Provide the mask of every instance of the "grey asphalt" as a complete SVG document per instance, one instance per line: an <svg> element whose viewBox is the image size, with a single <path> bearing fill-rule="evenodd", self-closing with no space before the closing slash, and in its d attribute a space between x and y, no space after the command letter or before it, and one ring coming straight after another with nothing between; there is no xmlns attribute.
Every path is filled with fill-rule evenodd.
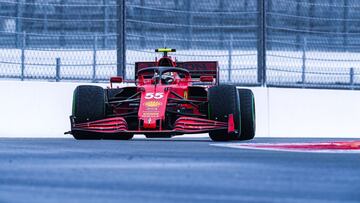
<svg viewBox="0 0 360 203"><path fill-rule="evenodd" d="M324 154L268 151L215 147L210 140L200 138L192 139L178 138L157 140L137 139L130 141L78 141L71 139L11 139L1 138L0 143L0 202L47 202L155 202L288 202L315 203L324 202L328 203L335 202L360 202L360 154ZM267 142L276 143L283 142L318 141L311 139L302 140L296 139L272 139L258 138L250 142ZM320 141L330 141L326 139Z"/></svg>

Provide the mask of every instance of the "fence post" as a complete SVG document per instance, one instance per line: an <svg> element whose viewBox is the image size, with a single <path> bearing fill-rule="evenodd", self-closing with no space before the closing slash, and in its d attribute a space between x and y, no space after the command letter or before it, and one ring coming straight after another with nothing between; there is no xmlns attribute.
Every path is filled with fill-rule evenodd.
<svg viewBox="0 0 360 203"><path fill-rule="evenodd" d="M50 10L50 7L47 5L46 4L44 11L44 22L43 31L44 33L48 33L48 10Z"/></svg>
<svg viewBox="0 0 360 203"><path fill-rule="evenodd" d="M166 48L167 46L166 47L167 41L167 37L165 33L163 36L163 47Z"/></svg>
<svg viewBox="0 0 360 203"><path fill-rule="evenodd" d="M117 25L117 76L122 76L125 80L126 78L126 37L125 32L126 24L125 20L126 4L125 5L126 0L118 0L117 13L117 20L118 18Z"/></svg>
<svg viewBox="0 0 360 203"><path fill-rule="evenodd" d="M228 81L230 84L231 80L232 64L232 60L233 44L233 35L231 34L229 43L228 58Z"/></svg>
<svg viewBox="0 0 360 203"><path fill-rule="evenodd" d="M296 0L296 16L301 16L301 7L302 3L301 0ZM296 50L300 50L301 46L300 48L301 39L301 35L302 34L298 33L296 35ZM297 30L301 30L300 20L296 20L296 28Z"/></svg>
<svg viewBox="0 0 360 203"><path fill-rule="evenodd" d="M108 8L109 4L109 0L103 0L103 4L104 8L103 6L104 18L104 31L103 44L103 48L106 48L107 46L107 40L109 29L109 10Z"/></svg>
<svg viewBox="0 0 360 203"><path fill-rule="evenodd" d="M93 72L92 77L92 82L96 82L96 72L97 56L97 43L98 39L97 35L94 36L93 49L93 67L92 74Z"/></svg>
<svg viewBox="0 0 360 203"><path fill-rule="evenodd" d="M24 71L25 73L25 56L26 40L26 32L23 32L22 37L22 41L21 56L21 81L23 81L25 76L23 75L25 75Z"/></svg>
<svg viewBox="0 0 360 203"><path fill-rule="evenodd" d="M56 82L59 82L60 80L60 76L61 78L60 74L61 60L60 58L56 58Z"/></svg>
<svg viewBox="0 0 360 203"><path fill-rule="evenodd" d="M184 29L186 34L184 35L187 36L187 41L183 41L184 44L186 44L186 46L181 46L188 48L186 49L191 49L192 47L192 42L193 36L192 38L193 32L193 27L192 29L193 21L193 12L192 14L193 6L193 1L189 0L190 1L185 1L186 10L190 13L187 13L186 21L187 29Z"/></svg>
<svg viewBox="0 0 360 203"><path fill-rule="evenodd" d="M21 41L20 34L22 30L23 12L23 2L21 0L17 0L16 5L17 9L16 10L16 47L19 48L23 45L20 44Z"/></svg>
<svg viewBox="0 0 360 203"><path fill-rule="evenodd" d="M350 70L350 84L352 91L354 88L354 68L351 67Z"/></svg>
<svg viewBox="0 0 360 203"><path fill-rule="evenodd" d="M145 0L140 0L140 19L142 22L146 20L144 15L145 15L144 11L145 5ZM146 40L145 36L140 36L140 45L142 49L146 49ZM145 30L144 28L145 25L143 23L140 27L140 29L141 35L145 35L146 31L145 33L146 28Z"/></svg>
<svg viewBox="0 0 360 203"><path fill-rule="evenodd" d="M66 43L65 34L65 24L66 24L64 20L66 15L65 9L64 9L65 4L65 0L60 0L60 4L59 11L61 20L60 23L60 30L59 43L60 47L64 47Z"/></svg>
<svg viewBox="0 0 360 203"><path fill-rule="evenodd" d="M306 81L306 57L307 43L307 39L305 36L303 40L302 61L302 81L303 87Z"/></svg>
<svg viewBox="0 0 360 203"><path fill-rule="evenodd" d="M346 51L348 46L348 34L349 36L348 32L349 32L348 20L346 20L347 19L349 19L349 2L348 0L344 0L343 5L344 5L343 9L344 7L343 14L343 20L344 18L345 20L342 24L343 26L343 28L342 32L344 33L343 36L343 45L344 51Z"/></svg>
<svg viewBox="0 0 360 203"><path fill-rule="evenodd" d="M224 25L224 21L222 15L220 15L213 19L216 19L216 22L213 24L217 24L220 25L220 26L217 30L218 34L219 33L218 37L219 35L218 41L219 39L219 45L218 45L220 49L226 49L226 39L224 39L225 32L224 32L223 28L221 28L221 25ZM220 0L218 4L218 10L220 11L224 11L225 9L226 2ZM224 42L225 40L225 44Z"/></svg>
<svg viewBox="0 0 360 203"><path fill-rule="evenodd" d="M258 29L257 33L258 35L257 52L258 52L257 57L258 73L257 71L258 80L258 84L263 85L261 86L266 86L266 35L266 9L265 4L266 6L266 1L264 0L257 0L258 10L259 11L258 18Z"/></svg>

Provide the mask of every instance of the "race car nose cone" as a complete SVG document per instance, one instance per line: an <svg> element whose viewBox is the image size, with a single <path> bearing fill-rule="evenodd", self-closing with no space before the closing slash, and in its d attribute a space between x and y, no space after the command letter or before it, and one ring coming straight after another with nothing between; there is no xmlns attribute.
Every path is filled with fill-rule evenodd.
<svg viewBox="0 0 360 203"><path fill-rule="evenodd" d="M146 129L156 129L157 125L156 124L156 119L153 119L149 117L150 118L146 118L142 120L144 121L143 124L143 128Z"/></svg>

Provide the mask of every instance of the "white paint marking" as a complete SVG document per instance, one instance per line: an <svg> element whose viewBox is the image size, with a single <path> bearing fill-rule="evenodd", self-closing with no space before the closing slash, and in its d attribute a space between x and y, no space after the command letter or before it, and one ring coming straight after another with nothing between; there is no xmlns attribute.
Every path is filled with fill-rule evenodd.
<svg viewBox="0 0 360 203"><path fill-rule="evenodd" d="M277 144L271 143L248 143L244 144L234 143L230 143L228 144L210 144L211 146L220 147L230 148L241 149L247 149L256 150L269 151L290 152L311 153L349 153L353 154L356 153L360 153L360 149L338 150L340 149L319 149L313 150L299 149L279 148L270 148L272 147L266 148L257 147L255 146L268 145L280 145L278 146L290 144L293 145L316 144L319 144L317 143L275 143Z"/></svg>

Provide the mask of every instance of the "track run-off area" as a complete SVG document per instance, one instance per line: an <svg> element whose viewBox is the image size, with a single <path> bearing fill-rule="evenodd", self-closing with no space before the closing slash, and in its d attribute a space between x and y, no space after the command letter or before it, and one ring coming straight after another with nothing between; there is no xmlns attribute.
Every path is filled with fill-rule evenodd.
<svg viewBox="0 0 360 203"><path fill-rule="evenodd" d="M194 138L178 137L170 139L146 139L138 137L130 141L77 141L72 139L50 138L0 138L0 202L137 202L309 202L327 202L351 202L356 203L360 201L360 153L346 153L342 151L309 153L296 151L251 149L247 147L237 147L244 145L278 145L282 143L297 145L301 143L325 143L352 142L355 147L360 139L328 139L260 138L244 142L216 143L207 138Z"/></svg>

